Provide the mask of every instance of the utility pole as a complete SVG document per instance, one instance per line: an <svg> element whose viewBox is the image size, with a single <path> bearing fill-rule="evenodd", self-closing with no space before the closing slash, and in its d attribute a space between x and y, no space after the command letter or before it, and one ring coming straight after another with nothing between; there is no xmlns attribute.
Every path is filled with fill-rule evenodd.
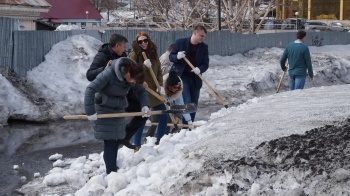
<svg viewBox="0 0 350 196"><path fill-rule="evenodd" d="M295 11L296 21L296 30L298 30L298 14L300 13L296 12Z"/></svg>
<svg viewBox="0 0 350 196"><path fill-rule="evenodd" d="M88 17L89 11L86 11L86 14L87 18L86 18L88 21Z"/></svg>
<svg viewBox="0 0 350 196"><path fill-rule="evenodd" d="M218 0L218 30L221 31L221 0Z"/></svg>
<svg viewBox="0 0 350 196"><path fill-rule="evenodd" d="M89 11L84 12L86 13L86 23L85 28L87 28L88 18Z"/></svg>

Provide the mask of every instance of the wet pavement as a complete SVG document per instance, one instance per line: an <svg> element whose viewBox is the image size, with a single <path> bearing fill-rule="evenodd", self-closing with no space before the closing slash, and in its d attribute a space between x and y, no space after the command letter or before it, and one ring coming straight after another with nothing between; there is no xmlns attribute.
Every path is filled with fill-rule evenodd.
<svg viewBox="0 0 350 196"><path fill-rule="evenodd" d="M47 160L50 156L57 153L62 154L64 158L74 158L78 156L88 155L95 152L101 153L102 149L102 144L93 138L91 128L91 124L81 121L63 121L59 122L52 122L39 124L24 122L14 122L7 126L0 127L0 173L1 177L0 182L0 195L21 195L15 192L15 189L30 181L34 177L34 173L39 173L43 175L52 169L52 163L54 162ZM18 169L14 170L14 165L18 165Z"/></svg>
<svg viewBox="0 0 350 196"><path fill-rule="evenodd" d="M87 156L93 153L101 153L103 150L103 142L95 140L93 137L91 123L86 123L86 121L63 121L59 122L52 122L45 124L15 123L8 126L0 127L0 173L1 177L0 182L0 196L13 196L22 195L15 190L34 178L34 173L39 173L44 176L52 167L53 162L48 159L51 155L58 153L63 155L63 158L75 158L81 156ZM211 113L219 110L223 106L204 106L198 108L196 121L209 119ZM14 170L14 165L18 165L18 169ZM26 180L21 180L24 176Z"/></svg>
<svg viewBox="0 0 350 196"><path fill-rule="evenodd" d="M58 153L58 154L62 154L64 158L75 158L79 156L87 156L92 153L100 153L102 150L102 143L97 141L86 143L76 145L63 147L44 150L37 151L24 154L4 155L0 155L0 171L1 175L0 186L0 195L21 195L14 190L33 179L35 173L40 173L40 175L43 175L52 169L53 162L48 159L51 155ZM13 169L14 165L18 165L19 169L17 170ZM27 179L22 182L23 175Z"/></svg>

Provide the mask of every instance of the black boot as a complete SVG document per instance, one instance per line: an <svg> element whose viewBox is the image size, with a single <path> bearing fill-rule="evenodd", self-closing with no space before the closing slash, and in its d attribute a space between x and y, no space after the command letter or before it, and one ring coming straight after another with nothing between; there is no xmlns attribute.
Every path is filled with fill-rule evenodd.
<svg viewBox="0 0 350 196"><path fill-rule="evenodd" d="M124 146L125 146L130 149L135 149L135 145L131 144L128 140L123 140L123 142Z"/></svg>

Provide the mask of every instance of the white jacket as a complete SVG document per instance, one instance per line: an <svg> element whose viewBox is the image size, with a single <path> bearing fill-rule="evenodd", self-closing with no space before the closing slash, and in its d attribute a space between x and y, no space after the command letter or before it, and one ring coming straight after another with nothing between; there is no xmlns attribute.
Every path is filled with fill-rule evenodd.
<svg viewBox="0 0 350 196"><path fill-rule="evenodd" d="M182 87L181 89L181 90L177 92L171 96L169 98L166 94L165 97L168 103L170 103L170 105L184 105L183 97L182 96ZM169 73L168 73L163 76L163 86L165 90L166 92L167 90L167 86L166 82L169 76ZM186 113L187 114L183 114L183 116L186 121L190 121L191 119L191 118L190 114ZM179 77L181 83L181 88L183 85L181 78Z"/></svg>
<svg viewBox="0 0 350 196"><path fill-rule="evenodd" d="M169 73L170 70L173 64L173 62L170 62L169 57L170 53L171 52L167 51L161 55L159 59L159 60L161 64L161 68L163 76L164 75L168 73Z"/></svg>

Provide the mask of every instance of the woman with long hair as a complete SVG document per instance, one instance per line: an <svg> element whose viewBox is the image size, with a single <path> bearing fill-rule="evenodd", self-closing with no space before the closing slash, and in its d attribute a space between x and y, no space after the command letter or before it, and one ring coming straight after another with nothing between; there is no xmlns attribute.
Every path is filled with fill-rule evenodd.
<svg viewBox="0 0 350 196"><path fill-rule="evenodd" d="M156 44L152 41L147 33L143 32L139 32L136 37L132 44L132 51L129 56L129 57L137 62L144 65L145 81L144 86L149 88L154 91L159 93L165 95L165 91L163 87L163 77L161 68L161 64L158 57L157 48ZM157 140L156 145L159 144L160 139L162 138L165 132L167 124L168 118L167 114L158 115L159 123L157 129L157 136L156 134ZM163 102L150 93L148 93L150 104L151 110L165 110L166 108ZM143 125L137 132L134 136L135 151L138 151L141 145L141 140L144 127ZM153 80L153 78L151 74L150 69L152 69L156 77L157 82ZM144 59L142 53L144 52L148 59ZM158 90L157 88L156 82L162 87Z"/></svg>

